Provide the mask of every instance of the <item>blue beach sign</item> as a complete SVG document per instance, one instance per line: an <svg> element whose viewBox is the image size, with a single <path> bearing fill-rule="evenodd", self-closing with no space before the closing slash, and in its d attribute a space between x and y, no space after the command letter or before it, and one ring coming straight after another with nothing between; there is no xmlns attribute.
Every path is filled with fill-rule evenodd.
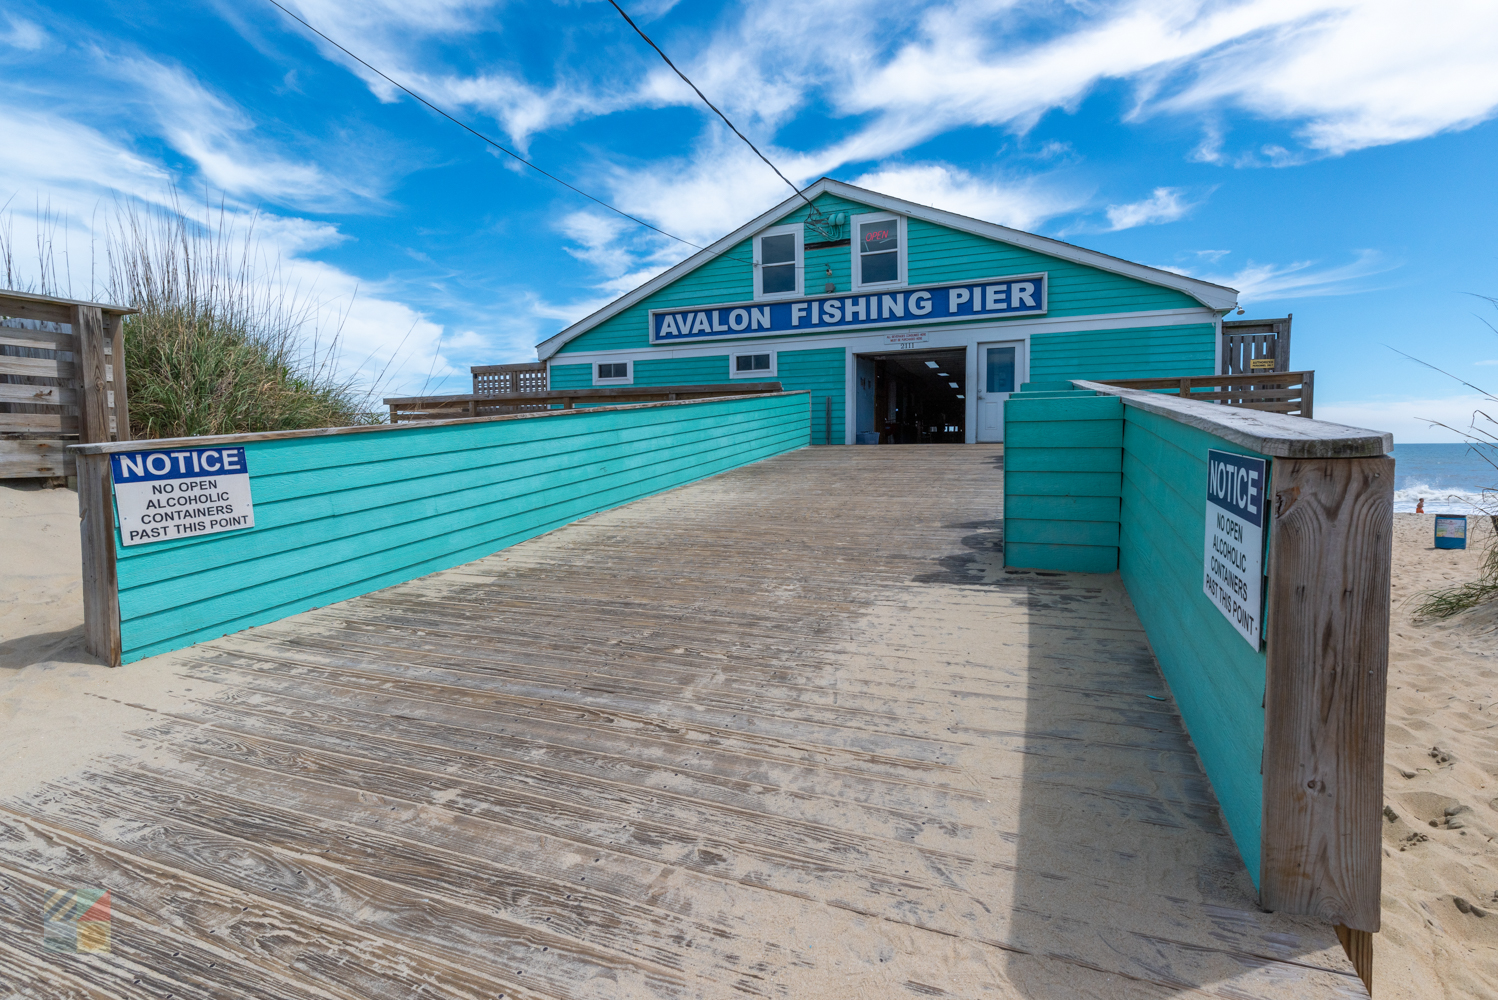
<svg viewBox="0 0 1498 1000"><path fill-rule="evenodd" d="M121 541L125 546L255 527L247 456L243 446L115 453L111 457L111 469Z"/></svg>
<svg viewBox="0 0 1498 1000"><path fill-rule="evenodd" d="M1038 273L945 284L786 299L772 302L742 302L653 310L649 314L651 344L662 344L786 334L809 333L1045 314L1047 310L1048 274Z"/></svg>
<svg viewBox="0 0 1498 1000"><path fill-rule="evenodd" d="M1203 591L1232 626L1257 651L1261 633L1263 532L1267 460L1213 449L1208 451L1203 568Z"/></svg>

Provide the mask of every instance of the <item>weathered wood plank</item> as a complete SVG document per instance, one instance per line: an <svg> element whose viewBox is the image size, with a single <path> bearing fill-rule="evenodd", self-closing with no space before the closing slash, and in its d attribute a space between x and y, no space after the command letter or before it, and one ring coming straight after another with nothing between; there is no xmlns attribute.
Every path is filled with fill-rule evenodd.
<svg viewBox="0 0 1498 1000"><path fill-rule="evenodd" d="M1379 930L1384 729L1389 627L1394 461L1388 457L1366 459L1279 461L1274 466L1267 611L1262 898L1266 908L1316 915L1330 923L1368 933Z"/></svg>
<svg viewBox="0 0 1498 1000"><path fill-rule="evenodd" d="M71 379L76 377L77 369L73 362L54 359L22 357L6 355L0 355L0 374L42 378Z"/></svg>
<svg viewBox="0 0 1498 1000"><path fill-rule="evenodd" d="M18 383L0 383L0 402L13 403L25 403L37 405L77 405L79 398L77 390L66 387L16 384Z"/></svg>
<svg viewBox="0 0 1498 1000"><path fill-rule="evenodd" d="M130 428L128 385L124 328L124 315L116 313L106 313L105 318L105 335L110 348L110 364L107 373L113 385L114 399L114 419L112 430L114 440L124 442L132 440Z"/></svg>
<svg viewBox="0 0 1498 1000"><path fill-rule="evenodd" d="M0 413L0 431L32 433L47 432L72 434L76 435L78 427L78 417L71 415L64 415L60 413Z"/></svg>
<svg viewBox="0 0 1498 1000"><path fill-rule="evenodd" d="M65 352L74 352L77 341L71 332L63 331L37 330L5 325L0 325L0 344L27 348Z"/></svg>
<svg viewBox="0 0 1498 1000"><path fill-rule="evenodd" d="M55 477L74 475L74 458L66 449L71 441L52 439L0 439L0 478ZM4 429L4 424L0 422L0 429Z"/></svg>

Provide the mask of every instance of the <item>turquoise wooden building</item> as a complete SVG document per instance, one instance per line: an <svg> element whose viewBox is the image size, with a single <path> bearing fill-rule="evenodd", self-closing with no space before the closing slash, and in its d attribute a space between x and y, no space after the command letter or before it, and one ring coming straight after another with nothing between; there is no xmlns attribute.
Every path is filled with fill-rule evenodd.
<svg viewBox="0 0 1498 1000"><path fill-rule="evenodd" d="M1004 400L1024 382L1214 375L1222 369L1222 317L1238 305L1235 290L995 224L947 212L824 178L659 276L538 345L552 390L595 386L712 384L739 378L777 380L787 389L810 390L812 443L1002 442Z"/></svg>

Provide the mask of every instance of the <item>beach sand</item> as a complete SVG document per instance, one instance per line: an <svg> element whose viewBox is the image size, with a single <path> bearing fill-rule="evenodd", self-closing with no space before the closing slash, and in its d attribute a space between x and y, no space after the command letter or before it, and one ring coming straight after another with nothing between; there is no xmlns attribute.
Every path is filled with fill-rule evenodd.
<svg viewBox="0 0 1498 1000"><path fill-rule="evenodd" d="M1416 624L1412 617L1416 594L1474 578L1491 529L1483 524L1471 551L1434 550L1431 515L1395 514L1394 591L1387 745L1383 930L1375 939L1375 996L1418 1000L1498 996L1498 659L1498 603L1445 622ZM150 725L157 710L193 713L170 654L111 670L90 662L83 650L76 495L69 491L0 485L0 537L6 538L4 568L0 576L0 796L15 796L43 781L74 771L95 754L146 749L129 731Z"/></svg>
<svg viewBox="0 0 1498 1000"><path fill-rule="evenodd" d="M1441 622L1417 623L1413 616L1420 594L1475 579L1493 530L1486 520L1473 519L1474 535L1467 550L1440 550L1433 548L1434 516L1396 513L1393 570L1393 605L1387 714L1382 932L1375 937L1375 995L1383 998L1452 998L1498 997L1498 602Z"/></svg>

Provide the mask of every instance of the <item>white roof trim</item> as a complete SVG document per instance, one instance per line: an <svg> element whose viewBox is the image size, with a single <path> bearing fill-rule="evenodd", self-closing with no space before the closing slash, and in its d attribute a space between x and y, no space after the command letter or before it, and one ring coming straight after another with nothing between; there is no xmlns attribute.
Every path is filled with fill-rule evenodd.
<svg viewBox="0 0 1498 1000"><path fill-rule="evenodd" d="M1236 308L1238 290L1140 264L1056 240L889 196L824 177L803 191L807 200L829 193L882 210L893 212L1013 245L1183 292L1219 313ZM537 345L538 360L547 361L565 344L672 283L804 204L801 195L795 195L623 296Z"/></svg>

